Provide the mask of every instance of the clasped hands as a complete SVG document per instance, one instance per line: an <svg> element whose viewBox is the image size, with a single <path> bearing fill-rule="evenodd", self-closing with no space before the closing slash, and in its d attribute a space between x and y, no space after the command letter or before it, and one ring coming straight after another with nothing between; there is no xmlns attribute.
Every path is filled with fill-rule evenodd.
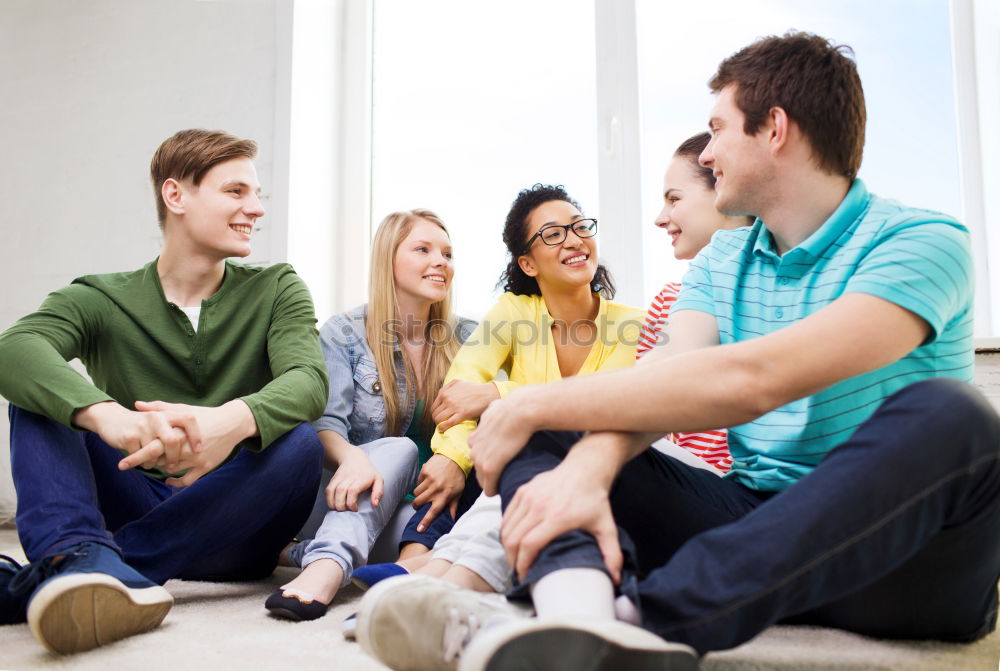
<svg viewBox="0 0 1000 671"><path fill-rule="evenodd" d="M161 467L173 476L164 481L174 487L188 486L223 462L238 442L256 433L256 426L249 408L242 400L237 399L217 407L207 407L157 401L137 401L133 412L114 402L97 403L78 410L74 415L75 425L96 432L108 445L128 453L119 463L119 470L126 470L139 466L146 468Z"/></svg>

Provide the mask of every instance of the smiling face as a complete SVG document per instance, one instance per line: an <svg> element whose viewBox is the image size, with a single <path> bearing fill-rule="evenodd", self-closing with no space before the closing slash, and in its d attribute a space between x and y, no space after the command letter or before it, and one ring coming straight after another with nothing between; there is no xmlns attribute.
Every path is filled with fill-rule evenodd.
<svg viewBox="0 0 1000 671"><path fill-rule="evenodd" d="M774 176L767 147L769 128L767 124L754 135L748 135L743 131L745 116L735 103L736 85L729 85L721 90L711 113L709 124L712 137L699 159L701 165L712 169L716 180L716 208L725 214L759 216L769 193L769 184L773 184Z"/></svg>
<svg viewBox="0 0 1000 671"><path fill-rule="evenodd" d="M217 164L208 171L197 186L189 179L178 181L180 200L169 225L166 231L170 236L186 236L189 248L198 253L221 259L232 257L247 257L251 252L250 240L256 220L265 214L259 197L260 187L253 162L248 158L237 158Z"/></svg>
<svg viewBox="0 0 1000 671"><path fill-rule="evenodd" d="M558 285L576 288L583 284L589 286L597 270L597 246L595 237L581 238L569 230L564 241L555 245L547 245L539 238L533 240L527 253L518 257L518 263L525 274L536 279L543 294L547 286L553 288ZM568 201L552 200L541 204L531 211L526 220L526 241L531 239L536 233L550 227L568 225L583 218L581 212Z"/></svg>
<svg viewBox="0 0 1000 671"><path fill-rule="evenodd" d="M663 196L664 204L654 223L670 235L674 256L678 259L691 259L706 245L717 230L730 227L729 218L719 212L715 207L716 192L706 186L705 181L686 157L674 157L664 176Z"/></svg>
<svg viewBox="0 0 1000 671"><path fill-rule="evenodd" d="M419 303L433 303L443 300L447 297L454 271L451 242L447 233L437 224L422 218L415 218L408 234L398 246L395 253L393 266L396 294L400 301L415 301Z"/></svg>

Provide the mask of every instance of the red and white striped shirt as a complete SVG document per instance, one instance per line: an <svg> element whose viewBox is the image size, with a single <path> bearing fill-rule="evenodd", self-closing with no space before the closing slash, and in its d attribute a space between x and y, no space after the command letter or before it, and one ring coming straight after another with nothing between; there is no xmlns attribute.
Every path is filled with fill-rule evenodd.
<svg viewBox="0 0 1000 671"><path fill-rule="evenodd" d="M728 473L732 465L732 459L728 446L726 429L689 433L676 433L672 435L673 442L710 464L723 473ZM681 289L681 283L667 283L651 303L639 339L636 358L640 358L653 349L664 335L664 328L667 323L670 310Z"/></svg>

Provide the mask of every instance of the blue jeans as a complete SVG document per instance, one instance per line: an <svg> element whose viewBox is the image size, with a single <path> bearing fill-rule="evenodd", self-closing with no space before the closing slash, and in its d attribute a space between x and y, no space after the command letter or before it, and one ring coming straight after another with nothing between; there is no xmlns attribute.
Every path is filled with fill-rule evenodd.
<svg viewBox="0 0 1000 671"><path fill-rule="evenodd" d="M737 646L773 623L789 622L836 627L878 637L969 641L984 636L996 627L997 581L1000 576L1000 421L988 402L970 386L950 379L936 378L911 385L891 396L847 441L830 452L813 472L779 494L758 492L649 450L626 465L612 490L611 504L627 559L621 590L639 604L644 627L668 640L687 643L701 653ZM535 435L501 477L501 495L506 506L522 483L557 464L580 434L544 432ZM604 568L600 553L591 535L577 530L556 538L539 556L519 591L554 570L572 567Z"/></svg>
<svg viewBox="0 0 1000 671"><path fill-rule="evenodd" d="M464 489L459 498L459 503L454 518L447 508L440 513L423 532L418 532L416 528L430 509L431 504L427 503L416 510L405 527L400 542L401 547L410 543L418 543L430 549L434 547L439 538L450 532L456 520L470 508L482 492L473 469L467 477Z"/></svg>
<svg viewBox="0 0 1000 671"><path fill-rule="evenodd" d="M321 473L322 445L310 425L300 425L258 453L242 449L230 461L185 488L175 488L135 470L119 471L117 464L123 455L92 432L76 432L53 420L11 405L9 411L11 430L11 466L18 501L16 523L21 544L30 562L81 542L97 542L118 550L128 564L151 580L161 584L174 577L203 580L246 580L264 578L273 571L280 551L309 516Z"/></svg>

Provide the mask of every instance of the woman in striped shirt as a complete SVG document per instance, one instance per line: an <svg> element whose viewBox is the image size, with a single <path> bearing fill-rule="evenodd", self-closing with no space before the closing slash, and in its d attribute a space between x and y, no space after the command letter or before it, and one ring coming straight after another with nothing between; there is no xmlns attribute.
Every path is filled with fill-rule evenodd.
<svg viewBox="0 0 1000 671"><path fill-rule="evenodd" d="M664 178L663 207L655 222L658 227L665 229L670 237L676 259L692 259L707 245L714 233L721 229L732 229L754 223L752 217L724 215L715 208L715 180L712 170L701 166L697 160L711 138L706 131L685 140L675 152ZM672 435L673 442L708 463L723 474L730 470L732 461L727 442L726 431L722 429L692 433L677 433ZM638 359L658 345L663 337L670 309L681 289L681 282L668 282L653 300L649 308L640 337L637 352Z"/></svg>

